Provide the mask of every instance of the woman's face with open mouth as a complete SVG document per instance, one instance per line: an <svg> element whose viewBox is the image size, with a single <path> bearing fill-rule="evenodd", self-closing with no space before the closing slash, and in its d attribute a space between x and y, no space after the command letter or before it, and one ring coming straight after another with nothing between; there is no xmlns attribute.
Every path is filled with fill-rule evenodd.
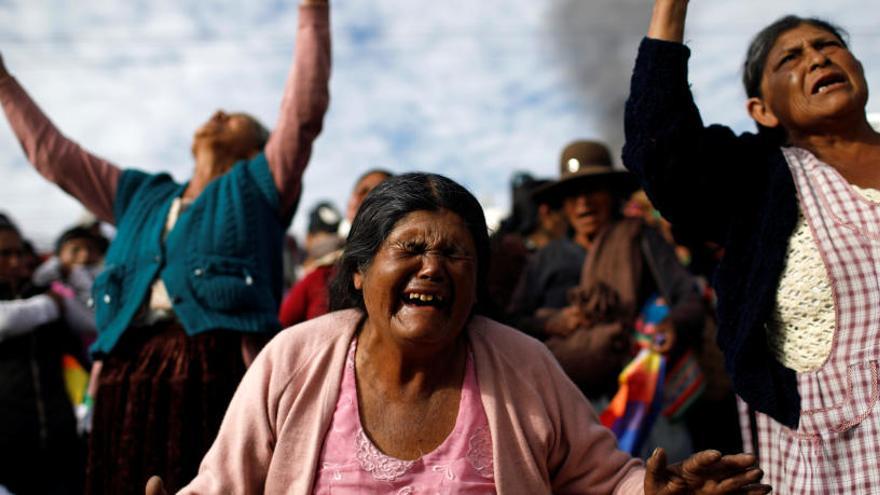
<svg viewBox="0 0 880 495"><path fill-rule="evenodd" d="M455 340L465 326L476 301L477 254L474 241L464 221L458 215L447 210L432 211L418 210L404 216L385 239L368 267L354 276L354 286L362 292L367 314L367 324L403 347L418 347L421 351L444 348Z"/></svg>
<svg viewBox="0 0 880 495"><path fill-rule="evenodd" d="M568 195L563 201L563 211L569 224L575 232L576 236L592 239L612 220L613 195L607 190L599 189L597 190L586 190Z"/></svg>
<svg viewBox="0 0 880 495"><path fill-rule="evenodd" d="M867 99L868 92L861 64L834 34L810 24L803 24L780 35L768 54L761 85L764 102L769 112L786 131L795 135L820 129L825 123L854 112L863 112Z"/></svg>

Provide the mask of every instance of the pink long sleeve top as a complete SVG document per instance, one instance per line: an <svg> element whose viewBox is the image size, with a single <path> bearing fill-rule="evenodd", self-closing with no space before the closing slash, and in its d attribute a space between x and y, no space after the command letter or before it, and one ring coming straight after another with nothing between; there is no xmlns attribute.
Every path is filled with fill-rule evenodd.
<svg viewBox="0 0 880 495"><path fill-rule="evenodd" d="M494 482L501 494L643 494L644 470L640 462L617 449L614 435L599 424L595 413L574 384L566 376L548 350L540 342L484 317L474 317L467 327L482 403L489 425L493 456ZM199 475L180 493L191 494L311 493L314 489L322 447L336 407L349 347L363 316L357 309L332 313L283 331L263 350L244 377L228 409L217 439L200 466Z"/></svg>
<svg viewBox="0 0 880 495"><path fill-rule="evenodd" d="M329 102L328 82L331 63L329 9L328 5L309 5L300 7L295 56L286 84L278 120L264 150L274 181L279 192L282 218L287 218L301 192L301 179L312 150L312 143L321 130L323 117ZM0 101L10 124L30 162L42 175L78 200L99 219L113 223L113 208L118 180L121 172L118 166L89 152L60 132L12 76L0 76Z"/></svg>

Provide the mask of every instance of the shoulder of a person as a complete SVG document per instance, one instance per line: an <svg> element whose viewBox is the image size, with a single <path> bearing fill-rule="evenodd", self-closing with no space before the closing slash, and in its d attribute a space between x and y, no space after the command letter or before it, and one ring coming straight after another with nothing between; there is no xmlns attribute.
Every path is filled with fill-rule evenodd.
<svg viewBox="0 0 880 495"><path fill-rule="evenodd" d="M534 254L534 260L545 260L557 258L563 256L567 256L571 254L580 253L585 251L581 247L568 237L561 237L550 242Z"/></svg>
<svg viewBox="0 0 880 495"><path fill-rule="evenodd" d="M313 346L322 347L335 340L351 334L355 326L361 318L361 312L356 309L347 309L329 313L321 316L295 325L285 329L278 333L267 346L267 348L292 344L307 348Z"/></svg>
<svg viewBox="0 0 880 495"><path fill-rule="evenodd" d="M360 311L353 309L331 312L321 316L298 324L281 331L268 343L261 353L273 362L269 365L273 367L280 364L285 366L291 363L306 363L318 356L337 351L339 345L347 345L361 317Z"/></svg>
<svg viewBox="0 0 880 495"><path fill-rule="evenodd" d="M119 179L120 185L129 187L134 186L138 186L147 183L151 184L169 181L173 182L173 179L169 173L165 172L149 172L137 169L124 169Z"/></svg>
<svg viewBox="0 0 880 495"><path fill-rule="evenodd" d="M473 317L469 325L472 345L480 347L482 351L495 356L498 363L509 364L513 369L524 371L535 365L541 370L545 369L547 363L555 363L555 359L545 345L538 340L520 331L487 317L477 315Z"/></svg>
<svg viewBox="0 0 880 495"><path fill-rule="evenodd" d="M136 169L125 169L119 177L117 185L117 208L120 201L125 204L136 196L143 194L153 194L157 191L163 191L162 187L168 188L169 187L174 188L179 186L167 172L151 173Z"/></svg>

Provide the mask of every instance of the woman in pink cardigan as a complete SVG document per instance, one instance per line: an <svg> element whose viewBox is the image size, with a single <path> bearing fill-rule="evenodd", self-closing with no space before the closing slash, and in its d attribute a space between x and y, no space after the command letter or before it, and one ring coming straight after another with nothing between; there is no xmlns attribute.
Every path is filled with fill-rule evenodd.
<svg viewBox="0 0 880 495"><path fill-rule="evenodd" d="M218 438L202 462L198 475L181 493L503 493L508 494L589 493L767 493L770 487L758 483L762 474L751 455L725 456L713 451L700 452L680 465L667 466L661 449L642 467L641 462L616 449L615 437L600 424L587 402L542 343L480 315L487 291L488 234L481 207L471 194L450 179L430 174L406 174L386 180L367 197L357 214L331 292L331 304L337 311L283 331L260 354L238 388L225 417ZM162 493L161 484L155 477L146 493Z"/></svg>

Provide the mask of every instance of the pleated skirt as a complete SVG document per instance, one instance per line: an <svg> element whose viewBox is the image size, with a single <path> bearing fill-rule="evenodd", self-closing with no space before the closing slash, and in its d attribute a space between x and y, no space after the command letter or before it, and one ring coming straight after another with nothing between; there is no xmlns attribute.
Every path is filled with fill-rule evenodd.
<svg viewBox="0 0 880 495"><path fill-rule="evenodd" d="M152 475L161 475L170 494L184 486L196 475L201 459L214 441L227 406L245 370L241 347L242 333L227 331L213 331L189 337L178 322L164 322L148 327L129 329L112 353L104 359L95 405L93 428L89 443L85 493L94 494L143 493L146 482Z"/></svg>

